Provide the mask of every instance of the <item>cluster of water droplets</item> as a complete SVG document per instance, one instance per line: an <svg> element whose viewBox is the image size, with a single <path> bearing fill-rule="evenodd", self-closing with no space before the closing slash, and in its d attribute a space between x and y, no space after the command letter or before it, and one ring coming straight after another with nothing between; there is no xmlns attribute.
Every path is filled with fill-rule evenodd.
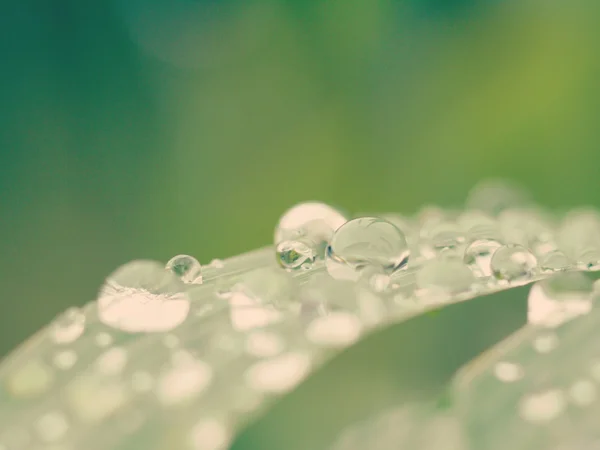
<svg viewBox="0 0 600 450"><path fill-rule="evenodd" d="M555 215L532 204L518 188L491 183L476 189L458 211L428 205L412 215L386 213L352 217L318 201L299 204L284 213L276 227L273 246L224 260L214 260L202 266L194 256L176 255L165 264L142 259L123 265L107 278L95 302L66 311L0 364L0 448L21 449L42 447L99 449L126 448L129 441L144 442L144 449L165 448L159 436L169 434L172 448L218 450L227 448L242 423L265 409L276 398L291 390L318 367L369 332L445 305L539 280L530 292L527 335L538 355L550 354L561 340L557 330L592 311L593 288L576 270L592 271L600 268L600 214L588 208ZM530 417L538 406L570 395L582 399L592 390L589 376L560 391L551 383L530 402L522 399L515 403L515 417ZM542 371L536 366L526 369L517 357L486 365L485 383L509 383ZM462 381L456 384L462 412L452 416L451 424L473 422L486 389L464 388ZM450 426L446 418L425 423L416 430L435 430L438 425ZM410 432L406 442L422 442ZM455 449L496 447L459 445ZM434 448L423 443L410 448Z"/></svg>

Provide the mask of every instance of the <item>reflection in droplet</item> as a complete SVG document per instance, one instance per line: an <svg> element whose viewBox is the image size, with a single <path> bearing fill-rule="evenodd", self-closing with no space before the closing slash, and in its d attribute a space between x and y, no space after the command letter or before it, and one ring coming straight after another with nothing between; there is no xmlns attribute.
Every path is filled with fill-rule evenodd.
<svg viewBox="0 0 600 450"><path fill-rule="evenodd" d="M53 411L43 415L36 424L36 429L40 439L44 442L51 443L60 440L66 433L69 426L66 417L60 411Z"/></svg>
<svg viewBox="0 0 600 450"><path fill-rule="evenodd" d="M277 261L283 268L291 270L298 269L310 269L313 265L318 256L314 242L307 240L300 239L296 240L286 240L278 243L276 249Z"/></svg>
<svg viewBox="0 0 600 450"><path fill-rule="evenodd" d="M326 266L329 273L333 278L339 279L356 280L361 277L361 271L367 268L373 268L387 274L391 274L406 267L410 255L410 251L404 235L399 229L389 222L382 219L370 217L362 217L350 221L343 225L335 232L327 249L326 260Z"/></svg>
<svg viewBox="0 0 600 450"><path fill-rule="evenodd" d="M537 261L535 257L529 250L522 246L513 244L509 244L498 249L494 252L491 261L492 272L497 279L512 282L526 281L532 278L535 273L537 266Z"/></svg>
<svg viewBox="0 0 600 450"><path fill-rule="evenodd" d="M519 407L520 416L525 420L532 423L540 423L547 422L559 416L565 408L566 402L565 396L563 391L557 389L553 389L538 393L526 395L521 401Z"/></svg>
<svg viewBox="0 0 600 450"><path fill-rule="evenodd" d="M568 391L569 397L572 402L578 406L583 407L587 406L595 402L597 398L597 391L596 387L593 382L589 381L590 380L581 379L572 384Z"/></svg>
<svg viewBox="0 0 600 450"><path fill-rule="evenodd" d="M308 339L315 343L327 346L343 346L348 345L357 340L361 333L362 325L358 318L352 314L341 312L334 312L326 316L315 318L309 325L306 332Z"/></svg>
<svg viewBox="0 0 600 450"><path fill-rule="evenodd" d="M167 331L176 327L186 319L190 308L188 296L182 292L184 288L180 280L172 273L164 270L160 263L146 260L139 260L128 263L116 270L106 281L100 292L98 299L98 314L101 321L107 325L128 332L150 332Z"/></svg>
<svg viewBox="0 0 600 450"><path fill-rule="evenodd" d="M507 383L514 382L522 378L524 374L523 368L516 364L508 362L498 362L494 368L494 372L496 376L499 380Z"/></svg>
<svg viewBox="0 0 600 450"><path fill-rule="evenodd" d="M245 375L248 383L251 387L260 391L281 393L289 390L298 384L307 373L310 366L310 360L307 355L300 353L292 353L290 352L268 360L259 362L252 366Z"/></svg>
<svg viewBox="0 0 600 450"><path fill-rule="evenodd" d="M493 255L502 245L499 241L492 239L476 239L469 244L465 249L464 260L465 264L471 269L476 276L481 277L488 277L492 275L491 260Z"/></svg>
<svg viewBox="0 0 600 450"><path fill-rule="evenodd" d="M81 309L74 307L68 309L55 319L51 326L51 335L54 341L60 344L71 343L80 337L84 330L85 326L85 316Z"/></svg>
<svg viewBox="0 0 600 450"><path fill-rule="evenodd" d="M166 264L165 268L170 271L178 277L185 283L202 284L202 268L200 263L194 257L187 255L177 255L170 259Z"/></svg>

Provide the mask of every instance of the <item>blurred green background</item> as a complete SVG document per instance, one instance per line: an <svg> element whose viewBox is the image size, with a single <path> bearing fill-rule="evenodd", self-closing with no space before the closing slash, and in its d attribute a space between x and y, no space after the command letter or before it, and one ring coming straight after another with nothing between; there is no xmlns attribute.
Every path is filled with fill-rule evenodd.
<svg viewBox="0 0 600 450"><path fill-rule="evenodd" d="M529 187L537 200L552 206L599 203L597 159L600 133L600 3L592 0L343 0L318 2L253 0L127 0L100 2L27 0L2 4L0 54L0 210L1 252L0 355L8 351L66 307L91 301L104 277L121 264L136 257L166 260L176 253L192 253L202 262L243 252L269 243L279 214L298 201L315 199L340 205L350 211L385 210L412 212L425 203L459 204L476 181L493 176L512 177Z"/></svg>

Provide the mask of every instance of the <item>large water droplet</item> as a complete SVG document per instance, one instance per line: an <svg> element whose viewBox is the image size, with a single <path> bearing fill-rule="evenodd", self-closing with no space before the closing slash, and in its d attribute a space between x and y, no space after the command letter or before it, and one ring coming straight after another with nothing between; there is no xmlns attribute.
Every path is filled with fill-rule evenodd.
<svg viewBox="0 0 600 450"><path fill-rule="evenodd" d="M201 265L194 257L187 255L177 255L170 259L165 266L166 269L172 272L185 283L202 284L202 270Z"/></svg>
<svg viewBox="0 0 600 450"><path fill-rule="evenodd" d="M445 221L437 224L428 231L429 238L425 240L425 244L422 249L422 254L429 259L441 254L448 255L453 255L462 252L465 239L464 233L457 224Z"/></svg>
<svg viewBox="0 0 600 450"><path fill-rule="evenodd" d="M98 301L98 314L101 321L110 326L128 332L150 332L167 331L176 327L186 319L190 308L188 295L182 292L185 288L179 279L171 272L165 270L160 263L146 260L138 260L126 264L115 271L106 281L99 294Z"/></svg>
<svg viewBox="0 0 600 450"><path fill-rule="evenodd" d="M407 266L410 253L404 234L394 225L380 218L364 217L351 220L339 228L335 233L327 249L326 266L329 273L332 277L339 279L358 280L365 268L377 269L387 274L391 274Z"/></svg>
<svg viewBox="0 0 600 450"><path fill-rule="evenodd" d="M494 252L491 261L492 272L497 279L512 282L528 281L535 273L537 266L537 261L535 257L529 250L522 246L513 244L509 244L500 248Z"/></svg>
<svg viewBox="0 0 600 450"><path fill-rule="evenodd" d="M84 330L85 326L85 316L81 309L72 306L55 319L51 326L51 335L54 341L60 344L71 343L80 337Z"/></svg>
<svg viewBox="0 0 600 450"><path fill-rule="evenodd" d="M309 268L316 259L324 257L325 248L334 232L347 221L346 217L339 211L325 204L317 202L306 202L294 206L283 214L275 230L274 242L277 250L277 259L282 266L287 269Z"/></svg>
<svg viewBox="0 0 600 450"><path fill-rule="evenodd" d="M464 262L473 272L477 277L488 277L492 275L491 261L493 254L503 245L495 239L476 239L467 246L464 255Z"/></svg>

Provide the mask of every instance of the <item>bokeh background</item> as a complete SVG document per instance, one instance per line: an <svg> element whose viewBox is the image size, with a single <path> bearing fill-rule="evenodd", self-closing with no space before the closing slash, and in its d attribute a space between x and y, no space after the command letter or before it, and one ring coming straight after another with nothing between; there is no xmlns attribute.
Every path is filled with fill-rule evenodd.
<svg viewBox="0 0 600 450"><path fill-rule="evenodd" d="M537 200L552 207L600 203L597 156L600 139L600 3L592 0L338 0L321 2L258 0L117 0L101 2L27 0L4 2L0 14L0 230L2 238L0 256L0 356L68 306L92 301L103 278L122 263L135 258L166 259L181 252L195 255L201 262L237 254L269 243L279 214L296 202L315 199L339 205L350 211L394 210L409 213L424 204L459 205L472 185L485 177L510 177L528 186Z"/></svg>

